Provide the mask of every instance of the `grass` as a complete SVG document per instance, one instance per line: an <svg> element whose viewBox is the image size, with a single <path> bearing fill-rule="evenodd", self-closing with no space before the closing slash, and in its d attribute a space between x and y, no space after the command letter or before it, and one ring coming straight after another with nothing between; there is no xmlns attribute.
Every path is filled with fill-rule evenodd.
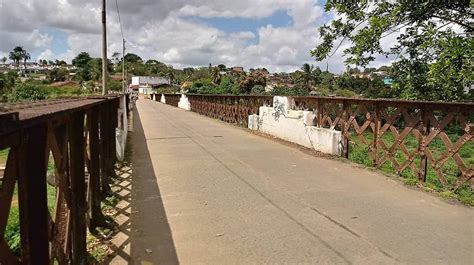
<svg viewBox="0 0 474 265"><path fill-rule="evenodd" d="M0 150L0 167L3 166L7 165L6 164L7 159L8 155L9 149L2 149L4 150Z"/></svg>
<svg viewBox="0 0 474 265"><path fill-rule="evenodd" d="M15 187L12 202L5 233L5 240L7 244L14 253L19 254L21 245L20 234L20 224L18 202L18 190L16 185ZM100 262L104 260L109 253L109 249L103 242L101 239L89 233L87 237L87 241L89 254L88 262ZM56 188L46 183L47 187L47 200L48 208L52 216L55 210L56 194ZM116 205L118 198L111 196L104 201L105 205L112 207ZM48 164L48 175L54 174L55 166L51 157ZM0 153L0 157L1 161L0 165L4 165L4 164L8 155L8 151L2 150ZM99 232L103 233L101 234L108 233L109 228L105 228Z"/></svg>
<svg viewBox="0 0 474 265"><path fill-rule="evenodd" d="M18 187L19 186L15 185L13 196L6 229L5 234L5 241L15 254L20 254L20 220L19 216L18 193ZM47 203L50 213L54 213L55 209L56 193L56 188L48 184L44 184L47 186ZM5 166L8 155L8 149L0 150L0 166ZM48 175L54 174L55 168L52 159L50 159L48 165Z"/></svg>
<svg viewBox="0 0 474 265"><path fill-rule="evenodd" d="M467 205L474 206L474 191L467 182L454 192L449 191L447 187L443 186L430 162L428 162L426 181L425 183L419 183L417 179L417 171L413 172L412 167L407 167L401 172L397 172L396 168L390 160L388 160L378 167L383 172L391 174L397 174L404 178L404 183L411 186L420 185L426 190L439 192L442 197L457 199ZM373 167L373 162L369 154L369 144L373 142L373 134L369 133L364 133L365 144L354 132L351 137L352 138L349 150L349 159L354 162L369 167ZM458 166L452 158L449 158L440 168L447 180L449 185L453 184L461 174ZM474 166L474 141L469 141L457 152L468 168ZM436 137L428 146L436 160L447 150L440 138ZM409 153L414 152L418 147L418 140L413 134L409 134L402 142L406 147ZM407 160L406 156L401 150L399 145L394 154L394 159L400 165ZM382 136L382 140L388 148L394 144L395 140L391 133L387 132ZM458 140L459 135L451 132L448 136L453 144ZM414 164L418 170L421 161L420 156L416 156L413 161ZM379 147L379 158L384 155L381 145Z"/></svg>
<svg viewBox="0 0 474 265"><path fill-rule="evenodd" d="M5 238L7 245L11 248L14 253L19 254L20 252L20 224L18 202L18 190L16 185L14 193L10 210L9 216L5 233ZM47 185L47 194L48 206L50 213L54 212L54 205L56 198L56 190L54 186Z"/></svg>

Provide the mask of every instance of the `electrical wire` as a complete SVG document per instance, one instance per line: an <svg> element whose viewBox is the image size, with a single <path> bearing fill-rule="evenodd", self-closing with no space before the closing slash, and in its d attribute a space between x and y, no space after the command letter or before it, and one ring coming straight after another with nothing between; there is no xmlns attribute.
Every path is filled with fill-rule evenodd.
<svg viewBox="0 0 474 265"><path fill-rule="evenodd" d="M118 0L115 0L117 13L120 27L121 35L123 40L125 40L123 30L121 19L119 7L118 2Z"/></svg>

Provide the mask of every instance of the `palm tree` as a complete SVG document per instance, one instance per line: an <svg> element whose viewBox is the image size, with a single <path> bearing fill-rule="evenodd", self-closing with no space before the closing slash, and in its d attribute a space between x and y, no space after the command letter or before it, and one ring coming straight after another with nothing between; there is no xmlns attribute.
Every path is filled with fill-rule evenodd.
<svg viewBox="0 0 474 265"><path fill-rule="evenodd" d="M166 73L166 74L169 79L170 84L172 84L174 80L174 74L172 69L168 69Z"/></svg>
<svg viewBox="0 0 474 265"><path fill-rule="evenodd" d="M113 60L115 64L115 66L117 66L119 62L120 53L118 52L114 52L112 56Z"/></svg>
<svg viewBox="0 0 474 265"><path fill-rule="evenodd" d="M11 59L16 65L18 71L20 71L20 61L21 61L23 57L24 49L20 46L16 46L9 54L9 59Z"/></svg>
<svg viewBox="0 0 474 265"><path fill-rule="evenodd" d="M310 64L306 63L301 67L302 73L302 77L303 83L305 87L309 87L310 84L312 80L313 65L308 65Z"/></svg>
<svg viewBox="0 0 474 265"><path fill-rule="evenodd" d="M217 67L213 67L211 71L211 75L212 81L215 85L218 85L221 77L220 74L219 68Z"/></svg>
<svg viewBox="0 0 474 265"><path fill-rule="evenodd" d="M29 53L25 50L23 50L22 57L22 58L24 62L24 75L26 78L27 64L27 60L31 59L31 57Z"/></svg>

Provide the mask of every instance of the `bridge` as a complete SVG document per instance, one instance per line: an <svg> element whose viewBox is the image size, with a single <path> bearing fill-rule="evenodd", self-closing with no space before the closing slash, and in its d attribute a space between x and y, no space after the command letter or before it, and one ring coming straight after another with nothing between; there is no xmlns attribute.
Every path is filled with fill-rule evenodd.
<svg viewBox="0 0 474 265"><path fill-rule="evenodd" d="M112 189L123 201L119 203L120 235L112 240L116 247L111 264L471 264L474 260L474 213L471 208L422 190L404 185L399 178L381 173L389 167L398 175L424 183L434 183L445 190L454 192L472 187L473 164L460 152L473 143L472 104L305 97L279 98L279 104L270 96L152 95L150 99L139 99L132 113L129 141L131 164L129 176ZM20 209L27 216L35 216L35 223L21 217L22 251L20 257L13 255L4 242L0 242L0 264L47 264L51 258L61 262L85 263L85 232L89 226L101 226L103 216L97 207L107 190L111 169L116 160L117 148L111 141L114 129L126 131L122 121L127 109L118 96L54 103L55 114L37 115L52 107L41 106L24 109L13 108L2 117L2 128L14 128L2 136L2 147L11 146L0 198L11 202L13 180L19 180ZM69 155L69 167L59 167L57 181L64 207L52 219L47 210L45 186L46 181L45 154L49 147L60 166ZM376 170L351 163L357 156L364 155L369 164L381 170ZM8 203L0 206L0 229L5 226ZM278 124L287 124L292 131L291 136L282 133ZM312 133L306 140L295 136L308 132ZM456 139L448 132L458 127ZM445 145L443 150L436 149L435 143ZM26 113L37 113L29 121ZM336 139L328 145L324 139ZM58 220L71 220L64 225ZM299 130L302 123L306 131ZM65 126L70 130L59 130Z"/></svg>

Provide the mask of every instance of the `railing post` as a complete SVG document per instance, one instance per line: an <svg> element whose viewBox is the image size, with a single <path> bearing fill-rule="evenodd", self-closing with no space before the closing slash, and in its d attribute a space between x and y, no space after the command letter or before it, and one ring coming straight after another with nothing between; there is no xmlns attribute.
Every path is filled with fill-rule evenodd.
<svg viewBox="0 0 474 265"><path fill-rule="evenodd" d="M109 107L107 101L101 105L100 116L100 151L101 185L101 198L103 199L107 197L111 192L110 183L110 179L108 163L109 159L109 148L110 142L108 131L110 126L109 113Z"/></svg>
<svg viewBox="0 0 474 265"><path fill-rule="evenodd" d="M428 117L428 113L426 107L422 107L420 110L421 114L420 119L421 117L420 126L419 143L420 165L418 175L418 180L424 182L426 181L427 170L428 160L426 154L427 142L426 138L427 138L430 132L430 122Z"/></svg>
<svg viewBox="0 0 474 265"><path fill-rule="evenodd" d="M379 151L378 153L379 148L378 148L380 137L379 133L381 125L380 118L380 110L379 103L375 101L374 105L375 109L374 114L374 126L373 145L373 150L374 154L373 165L374 167L378 167L379 159Z"/></svg>
<svg viewBox="0 0 474 265"><path fill-rule="evenodd" d="M318 127L322 127L323 121L322 122L323 116L322 117L323 106L322 99L319 98L317 102L318 102L317 111L317 117L318 123Z"/></svg>
<svg viewBox="0 0 474 265"><path fill-rule="evenodd" d="M349 112L350 104L346 101L348 100L343 100L343 112L342 117L343 119L341 131L342 131L342 156L346 158L349 158L349 128L350 126L348 120L349 122Z"/></svg>
<svg viewBox="0 0 474 265"><path fill-rule="evenodd" d="M80 112L73 115L70 125L70 180L72 198L71 212L72 226L72 238L71 242L72 250L72 264L85 264L87 255L86 244L86 210L85 189L84 158L84 112Z"/></svg>
<svg viewBox="0 0 474 265"><path fill-rule="evenodd" d="M109 164L111 175L112 176L116 176L114 168L115 163L117 162L116 141L116 129L118 126L118 116L117 112L119 103L117 99L113 99L115 100L110 100L109 107L111 126L108 131L111 143L110 146L110 160Z"/></svg>
<svg viewBox="0 0 474 265"><path fill-rule="evenodd" d="M47 125L43 123L29 129L24 132L24 137L25 141L20 148L20 154L18 188L20 216L21 241L22 245L22 263L27 264L49 264L48 220L47 192L46 181L47 168L45 163L46 159L47 137Z"/></svg>
<svg viewBox="0 0 474 265"><path fill-rule="evenodd" d="M100 176L100 156L99 127L99 118L100 108L96 107L91 110L87 116L88 117L89 145L90 161L88 189L90 194L89 198L90 218L90 231L94 231L98 227L106 225L105 219L102 213L101 208L101 203Z"/></svg>

